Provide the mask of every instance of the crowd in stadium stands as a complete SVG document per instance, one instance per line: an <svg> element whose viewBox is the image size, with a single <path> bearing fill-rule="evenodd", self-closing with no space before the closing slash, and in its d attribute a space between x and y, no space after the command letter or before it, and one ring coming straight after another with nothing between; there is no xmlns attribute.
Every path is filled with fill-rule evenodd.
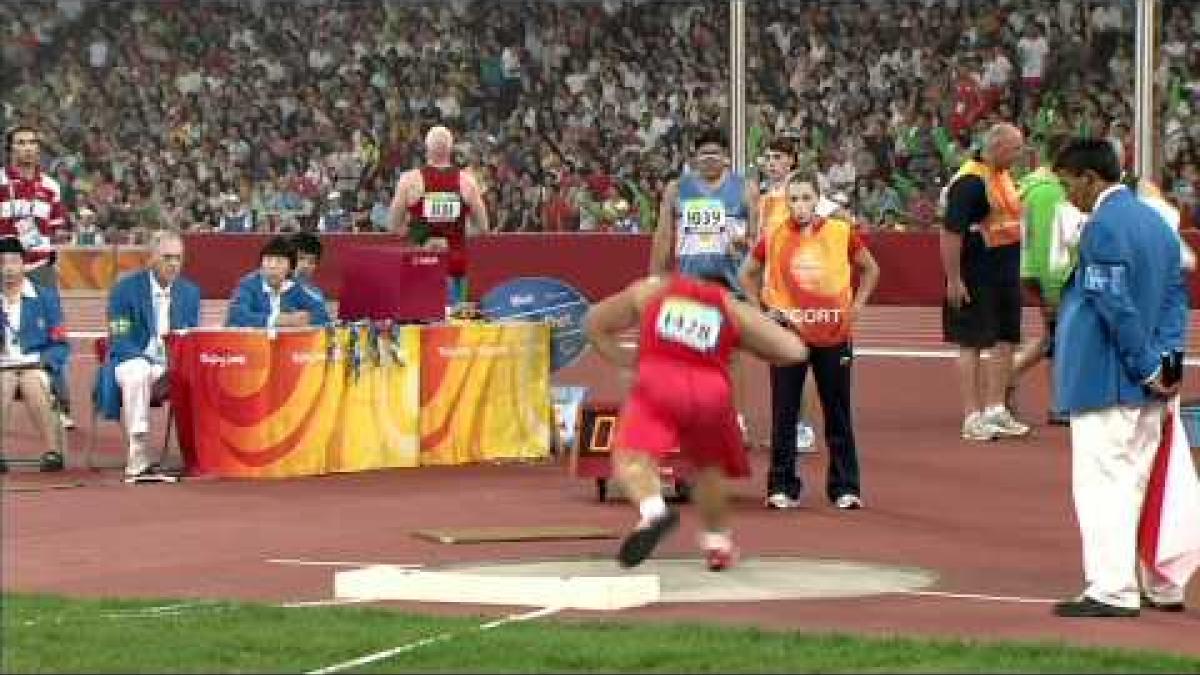
<svg viewBox="0 0 1200 675"><path fill-rule="evenodd" d="M438 120L457 131L461 159L485 185L493 226L505 231L646 230L654 226L656 198L666 180L683 166L692 128L729 121L728 12L724 3L623 0L514 2L271 0L117 2L36 0L0 4L2 123L29 122L43 130L46 166L63 183L67 204L109 237L125 238L164 224L191 230L383 230L396 175L420 162L424 130ZM819 3L747 1L747 155L753 161L775 133L801 138L801 166L815 168L831 194L846 202L866 227L927 228L934 223L937 191L993 119L1014 120L1036 143L1057 130L1110 138L1132 165L1134 11L1130 0L828 0ZM1162 180L1166 193L1195 219L1200 159L1200 1L1164 0L1158 80Z"/></svg>

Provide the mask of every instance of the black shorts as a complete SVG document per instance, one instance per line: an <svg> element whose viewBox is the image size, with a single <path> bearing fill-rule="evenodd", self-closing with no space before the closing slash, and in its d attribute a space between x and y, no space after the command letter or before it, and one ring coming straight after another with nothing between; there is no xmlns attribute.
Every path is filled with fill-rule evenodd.
<svg viewBox="0 0 1200 675"><path fill-rule="evenodd" d="M943 334L945 341L967 348L980 349L990 348L998 342L1019 343L1021 338L1022 288L1018 283L1007 285L967 285L971 301L956 311L944 302L942 314Z"/></svg>

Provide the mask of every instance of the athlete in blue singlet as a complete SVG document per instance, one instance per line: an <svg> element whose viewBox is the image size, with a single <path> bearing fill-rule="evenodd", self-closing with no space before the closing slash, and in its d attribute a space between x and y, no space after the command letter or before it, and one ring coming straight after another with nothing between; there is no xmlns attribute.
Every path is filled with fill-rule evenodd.
<svg viewBox="0 0 1200 675"><path fill-rule="evenodd" d="M750 245L757 241L758 189L738 172L730 170L729 147L726 137L719 129L705 129L695 136L689 171L667 184L660 202L658 224L654 235L649 270L651 275L669 276L673 272L707 279L722 278L739 299L746 299L738 280L738 273ZM735 405L741 410L742 393L741 371L736 360L732 366ZM749 439L745 418L739 412L737 420L748 443Z"/></svg>
<svg viewBox="0 0 1200 675"><path fill-rule="evenodd" d="M742 174L729 169L728 145L723 133L718 130L704 130L696 136L690 170L666 186L660 205L659 226L654 235L650 274L663 275L676 271L685 275L709 278L723 277L739 295L738 272L748 247L757 237L757 207L758 191L749 185Z"/></svg>

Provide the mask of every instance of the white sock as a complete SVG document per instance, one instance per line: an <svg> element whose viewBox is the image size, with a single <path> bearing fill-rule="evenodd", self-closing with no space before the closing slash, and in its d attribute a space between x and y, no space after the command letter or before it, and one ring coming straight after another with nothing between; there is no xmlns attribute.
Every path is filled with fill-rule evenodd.
<svg viewBox="0 0 1200 675"><path fill-rule="evenodd" d="M732 548L732 542L730 533L727 529L720 531L706 531L702 533L701 540L701 545L704 550L728 550Z"/></svg>
<svg viewBox="0 0 1200 675"><path fill-rule="evenodd" d="M661 494L642 499L639 503L638 507L642 520L643 524L648 523L667 514L667 509L666 503Z"/></svg>
<svg viewBox="0 0 1200 675"><path fill-rule="evenodd" d="M986 408L985 415L990 417L996 415L1004 413L1006 409L1003 404L997 404L995 405L989 406Z"/></svg>
<svg viewBox="0 0 1200 675"><path fill-rule="evenodd" d="M968 412L965 418L965 422L969 424L973 422L979 418L981 414L979 410Z"/></svg>
<svg viewBox="0 0 1200 675"><path fill-rule="evenodd" d="M747 431L747 424L744 415L738 412L737 417L737 422L740 429L743 433Z"/></svg>

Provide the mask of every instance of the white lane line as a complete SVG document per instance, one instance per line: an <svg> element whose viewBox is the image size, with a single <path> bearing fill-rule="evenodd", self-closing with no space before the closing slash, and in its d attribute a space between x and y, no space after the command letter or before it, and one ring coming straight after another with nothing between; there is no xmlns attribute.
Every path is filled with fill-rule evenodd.
<svg viewBox="0 0 1200 675"><path fill-rule="evenodd" d="M957 358L958 354L957 350L949 349L910 349L887 347L866 347L860 348L854 347L854 356L865 356L876 357L940 359ZM1184 364L1190 366L1200 365L1200 357L1185 357Z"/></svg>
<svg viewBox="0 0 1200 675"><path fill-rule="evenodd" d="M859 357L900 358L927 359L946 359L957 358L958 354L957 350L949 349L916 349L889 347L854 347L854 356ZM1184 361L1185 365L1192 366L1200 365L1200 357L1186 357ZM627 340L619 343L621 347L628 349L636 348L637 342Z"/></svg>
<svg viewBox="0 0 1200 675"><path fill-rule="evenodd" d="M178 604L116 610L101 614L105 618L150 618L179 615L187 612L205 609L222 610L230 608L227 604L219 601L200 601L196 602L187 602Z"/></svg>
<svg viewBox="0 0 1200 675"><path fill-rule="evenodd" d="M375 602L376 600L368 598L333 598L333 599L302 601L298 601L282 603L279 606L283 608L297 608L316 607L335 606Z"/></svg>
<svg viewBox="0 0 1200 675"><path fill-rule="evenodd" d="M908 349L884 347L855 347L853 351L855 357L867 356L872 357L917 358L924 358L939 359L954 358L958 356L957 350L939 349Z"/></svg>
<svg viewBox="0 0 1200 675"><path fill-rule="evenodd" d="M299 566L338 567L367 567L381 565L386 565L399 568L407 568L411 569L422 568L424 564L408 564L377 562L351 561L326 561L284 558L275 558L265 560L266 563L273 564Z"/></svg>
<svg viewBox="0 0 1200 675"><path fill-rule="evenodd" d="M1030 598L1017 596L1007 596L967 593L961 593L934 591L898 591L897 594L958 599L991 601L996 602L1006 602L1022 604L1053 604L1061 599Z"/></svg>
<svg viewBox="0 0 1200 675"><path fill-rule="evenodd" d="M382 660L413 651L422 647L450 640L463 634L462 632L444 632L393 648L365 655L360 657L307 672L307 675L323 675L339 672ZM563 608L555 607L547 607L528 612L510 615L499 619L482 624L473 630L479 631L485 631L508 624L541 618L559 612Z"/></svg>

